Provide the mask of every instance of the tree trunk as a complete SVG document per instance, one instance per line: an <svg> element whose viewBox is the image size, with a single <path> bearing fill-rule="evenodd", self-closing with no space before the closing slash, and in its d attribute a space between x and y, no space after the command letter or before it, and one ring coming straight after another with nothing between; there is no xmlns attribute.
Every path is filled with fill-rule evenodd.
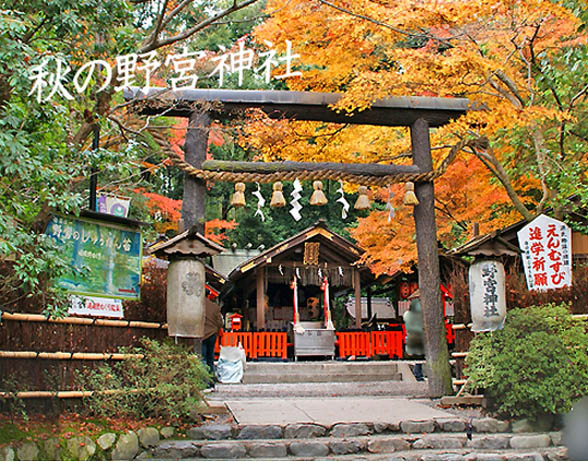
<svg viewBox="0 0 588 462"><path fill-rule="evenodd" d="M434 187L432 182L418 182L415 186L415 192L420 204L414 207L414 216L417 240L419 288L423 319L424 337L427 374L429 383L429 392L431 397L438 397L448 394L452 394L452 387L448 348L446 341L440 290L440 284L438 250L434 209ZM428 123L422 119L418 119L411 127L411 138L414 164L422 171L432 170Z"/></svg>
<svg viewBox="0 0 588 462"><path fill-rule="evenodd" d="M182 218L185 230L195 225L197 225L199 233L204 234L206 193L206 181L186 174L184 180L183 200L182 207ZM211 121L209 114L200 112L193 112L190 116L184 149L186 162L199 169L206 158L209 128Z"/></svg>

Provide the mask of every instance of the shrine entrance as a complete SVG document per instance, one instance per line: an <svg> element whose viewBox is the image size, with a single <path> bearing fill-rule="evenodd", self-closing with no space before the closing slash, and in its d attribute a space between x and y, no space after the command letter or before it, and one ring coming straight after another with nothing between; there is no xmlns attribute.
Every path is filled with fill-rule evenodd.
<svg viewBox="0 0 588 462"><path fill-rule="evenodd" d="M369 109L349 115L332 111L331 107L341 98L340 94L281 91L217 90L196 89L173 92L167 89L150 88L146 93L137 87L125 91L125 99L134 101L141 114L189 117L189 124L185 145L185 160L169 152L175 164L185 171L185 180L182 213L185 228L197 225L203 232L207 180L238 182L269 182L300 179L335 179L368 186L372 185L383 186L400 182L414 181L417 200L414 211L418 257L418 272L425 339L425 354L427 362L430 396L438 397L451 392L452 388L440 290L439 264L434 209L434 178L442 174L465 142L456 145L436 170L433 169L428 129L443 125L464 114L469 108L469 100L460 98L399 97L376 101ZM410 127L413 165L354 164L289 162L225 162L205 160L209 128L212 118L228 119L239 115L247 108L260 108L271 118L286 118L339 123Z"/></svg>

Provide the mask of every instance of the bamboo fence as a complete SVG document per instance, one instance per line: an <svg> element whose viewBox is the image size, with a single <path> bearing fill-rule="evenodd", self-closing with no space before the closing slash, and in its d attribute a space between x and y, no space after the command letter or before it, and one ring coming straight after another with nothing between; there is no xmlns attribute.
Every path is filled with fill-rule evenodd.
<svg viewBox="0 0 588 462"><path fill-rule="evenodd" d="M66 360L89 360L93 361L102 360L122 360L134 358L142 359L145 355L139 354L107 353L95 353L73 352L45 352L23 351L0 351L0 358L25 359L43 359Z"/></svg>
<svg viewBox="0 0 588 462"><path fill-rule="evenodd" d="M18 313L0 312L0 321L5 320L32 322L45 322L61 324L84 325L89 325L111 327L138 328L155 329L167 329L167 323L139 321L125 320L117 320L93 318L68 317L58 318L53 318L38 314L24 313Z"/></svg>

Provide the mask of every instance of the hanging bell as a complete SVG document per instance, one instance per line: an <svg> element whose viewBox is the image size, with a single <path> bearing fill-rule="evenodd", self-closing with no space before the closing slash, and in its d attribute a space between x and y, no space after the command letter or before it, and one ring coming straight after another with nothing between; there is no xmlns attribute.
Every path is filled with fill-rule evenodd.
<svg viewBox="0 0 588 462"><path fill-rule="evenodd" d="M314 190L309 201L310 205L321 206L327 204L328 201L322 189L323 185L321 181L318 180L313 182L313 188Z"/></svg>
<svg viewBox="0 0 588 462"><path fill-rule="evenodd" d="M240 207L245 206L246 202L245 201L245 197L244 193L245 189L245 184L240 182L235 184L235 191L233 195L232 199L230 203L233 207Z"/></svg>
<svg viewBox="0 0 588 462"><path fill-rule="evenodd" d="M359 195L356 202L355 201L354 209L357 210L365 210L370 208L370 201L367 195L368 188L364 186L360 186L358 189L358 193Z"/></svg>
<svg viewBox="0 0 588 462"><path fill-rule="evenodd" d="M282 207L286 205L286 202L282 192L283 188L283 187L282 183L278 181L278 182L274 183L273 186L273 190L272 197L270 202L270 206L273 207Z"/></svg>
<svg viewBox="0 0 588 462"><path fill-rule="evenodd" d="M403 201L404 205L417 205L420 203L419 202L414 192L414 183L412 182L407 182L405 185L405 193Z"/></svg>

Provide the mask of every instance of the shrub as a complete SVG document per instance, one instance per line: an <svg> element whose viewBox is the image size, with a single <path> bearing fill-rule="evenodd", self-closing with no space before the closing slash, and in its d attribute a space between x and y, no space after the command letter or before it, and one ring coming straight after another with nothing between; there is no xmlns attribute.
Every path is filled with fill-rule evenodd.
<svg viewBox="0 0 588 462"><path fill-rule="evenodd" d="M142 346L133 348L119 348L120 353L144 355L141 357L133 357L111 364L106 364L92 371L88 371L77 380L83 389L98 391L84 401L88 408L96 415L105 417L126 416L138 418L157 417L185 419L193 410L199 410L201 406L201 390L205 388L210 375L200 359L184 345L175 345L170 341L161 342L144 337L141 341ZM110 390L120 390L120 393L111 393Z"/></svg>
<svg viewBox="0 0 588 462"><path fill-rule="evenodd" d="M525 417L533 420L544 414L555 415L569 411L573 402L588 393L588 337L582 322L572 319L567 305L548 305L509 310L504 329L494 332L477 334L471 343L465 369L469 389L483 389L494 411L504 417Z"/></svg>

